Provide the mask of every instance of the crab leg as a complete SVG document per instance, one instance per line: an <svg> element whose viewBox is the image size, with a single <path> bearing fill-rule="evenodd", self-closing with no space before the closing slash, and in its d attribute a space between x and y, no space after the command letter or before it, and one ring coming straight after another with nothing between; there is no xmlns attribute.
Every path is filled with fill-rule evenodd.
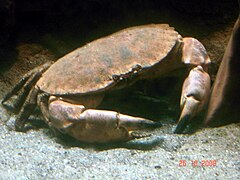
<svg viewBox="0 0 240 180"><path fill-rule="evenodd" d="M15 123L15 129L18 131L25 131L25 127L24 126L27 120L27 119L35 109L37 104L37 95L39 90L33 87L28 95L26 100L18 115L17 116Z"/></svg>
<svg viewBox="0 0 240 180"><path fill-rule="evenodd" d="M202 43L197 40L197 39L189 37L185 37L187 38L183 38L183 42L182 57L182 61L186 67L187 66L191 68L200 65L201 65L204 70L205 71L207 72L208 71L208 67L211 63L211 61L209 57L205 48Z"/></svg>
<svg viewBox="0 0 240 180"><path fill-rule="evenodd" d="M16 99L14 99L14 101L7 104L5 100L5 103L3 100L2 104L6 107L14 112L19 112L20 109L24 103L24 100L25 102L28 95L29 95L31 90L34 83L36 83L36 81L40 78L41 74L40 72L36 72L35 74L31 75L24 85L23 85L22 89L19 90L18 95Z"/></svg>
<svg viewBox="0 0 240 180"><path fill-rule="evenodd" d="M19 91L22 87L23 89L24 84L26 83L29 78L30 77L32 76L34 72L33 71L29 71L28 73L23 76L23 78L21 78L21 80L15 85L13 89L6 94L2 101L2 104L6 103L4 102L6 101Z"/></svg>
<svg viewBox="0 0 240 180"><path fill-rule="evenodd" d="M2 104L6 107L14 111L18 112L20 107L21 107L29 93L31 89L35 84L44 71L48 68L54 63L52 62L48 62L44 64L37 67L32 70L31 70L26 74L23 77L15 86L10 92L6 94L2 101ZM16 98L13 103L12 101L11 104L5 102L8 101L14 94L18 94L17 99Z"/></svg>
<svg viewBox="0 0 240 180"><path fill-rule="evenodd" d="M134 133L131 133L132 130L144 128L156 128L161 126L161 123L148 120L143 118L130 116L126 115L113 111L102 110L90 109L85 110L84 105L77 105L73 104L63 101L59 100L55 100L49 104L49 112L52 125L62 131L64 131L70 134L77 139L87 142L105 142L123 140L127 140L135 138Z"/></svg>
<svg viewBox="0 0 240 180"><path fill-rule="evenodd" d="M207 72L208 70L208 66L211 62L209 57L204 46L195 38L188 37L183 39L182 61L190 70L188 77L185 80L183 85L181 99L180 106L182 110L177 126L174 132L177 133L182 133L189 124L193 123L192 119L193 120L200 111L202 111L208 100L210 92L210 78Z"/></svg>
<svg viewBox="0 0 240 180"><path fill-rule="evenodd" d="M183 85L181 99L180 105L182 110L179 120L178 124L174 132L175 133L181 133L185 130L186 126L192 123L191 121L198 113L202 111L204 106L206 105L210 92L210 78L208 74L203 70L202 66L198 65L198 66L191 70L188 76L185 80Z"/></svg>

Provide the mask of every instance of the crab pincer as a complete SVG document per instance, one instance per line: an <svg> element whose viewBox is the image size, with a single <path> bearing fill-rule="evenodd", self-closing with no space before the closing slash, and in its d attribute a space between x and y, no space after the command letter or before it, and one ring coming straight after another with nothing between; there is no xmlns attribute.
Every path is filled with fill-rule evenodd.
<svg viewBox="0 0 240 180"><path fill-rule="evenodd" d="M180 106L182 110L180 117L178 121L178 124L174 132L175 133L180 134L178 133L183 133L186 128L189 124L194 123L193 119L201 112L202 112L207 103L210 92L210 78L209 76L199 64L197 67L193 68L190 72L188 76L185 80L183 85L181 98L180 105Z"/></svg>

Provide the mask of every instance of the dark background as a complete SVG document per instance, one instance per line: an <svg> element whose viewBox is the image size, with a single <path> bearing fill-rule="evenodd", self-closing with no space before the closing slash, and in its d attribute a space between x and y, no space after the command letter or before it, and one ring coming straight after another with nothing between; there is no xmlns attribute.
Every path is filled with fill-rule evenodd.
<svg viewBox="0 0 240 180"><path fill-rule="evenodd" d="M57 33L63 31L71 32L75 39L79 37L85 41L86 38L88 41L123 28L126 27L135 25L153 23L169 23L176 28L183 35L191 33L194 33L196 27L201 26L203 32L197 36L205 36L219 28L223 28L223 25L235 18L238 10L237 1L235 0L190 0L192 1L184 0L179 1L177 0L87 0L83 1L73 0L40 0L1 0L0 5L0 22L2 26L0 40L1 44L4 44L11 36L14 40L18 34L28 31L31 32L37 31L36 37L46 32L51 33ZM211 30L206 27L210 25L213 26Z"/></svg>

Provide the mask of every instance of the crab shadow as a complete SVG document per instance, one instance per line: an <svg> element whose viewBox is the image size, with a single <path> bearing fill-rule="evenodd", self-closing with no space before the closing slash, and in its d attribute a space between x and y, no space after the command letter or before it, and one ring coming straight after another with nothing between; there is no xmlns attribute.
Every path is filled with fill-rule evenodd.
<svg viewBox="0 0 240 180"><path fill-rule="evenodd" d="M126 149L143 150L143 151L156 149L157 147L161 147L164 141L164 138L160 136L151 136L146 138L138 139L131 140L126 142L106 143L100 143L102 144L96 143L95 144L85 143L81 142L67 135L62 135L60 138L59 136L55 139L57 143L59 143L64 146L64 148L68 149L70 148L77 147L88 150L103 151L122 148Z"/></svg>

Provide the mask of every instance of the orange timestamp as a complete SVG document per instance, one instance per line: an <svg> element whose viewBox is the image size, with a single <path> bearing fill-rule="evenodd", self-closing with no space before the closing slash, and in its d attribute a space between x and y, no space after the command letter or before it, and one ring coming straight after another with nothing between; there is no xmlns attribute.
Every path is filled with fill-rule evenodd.
<svg viewBox="0 0 240 180"><path fill-rule="evenodd" d="M216 167L217 165L217 160L200 160L202 161L197 160L193 160L189 161L185 160L180 160L178 165L180 166L178 167L183 167L187 166L188 162L192 167L200 167L198 166L203 167Z"/></svg>

